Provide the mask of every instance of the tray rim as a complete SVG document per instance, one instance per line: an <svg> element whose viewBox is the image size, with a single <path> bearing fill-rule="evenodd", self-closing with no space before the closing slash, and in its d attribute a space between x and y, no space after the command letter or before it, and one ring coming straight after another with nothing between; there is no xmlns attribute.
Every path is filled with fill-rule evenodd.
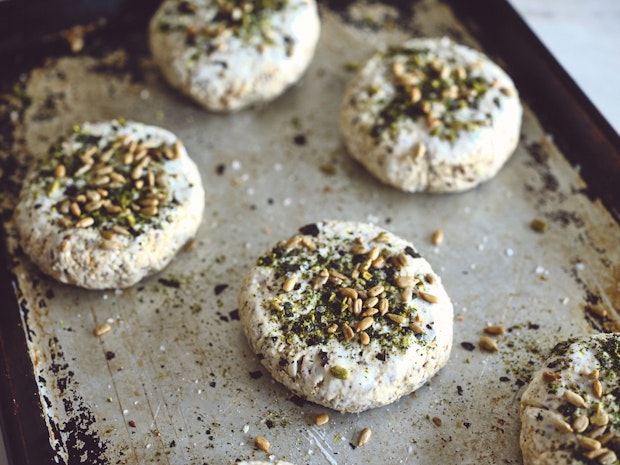
<svg viewBox="0 0 620 465"><path fill-rule="evenodd" d="M581 167L581 175L589 186L582 192L592 200L600 199L615 221L620 223L620 185L613 182L616 177L620 178L620 137L507 0L471 0L467 3L456 0L439 0L449 7L468 30L482 45L484 51L494 57L500 57L520 91L522 99L530 105L544 129L554 137L554 141L567 160ZM0 422L10 465L50 464L55 463L37 385L22 326L17 281L11 270L4 230L0 230L0 295L10 296L0 314ZM16 69L33 67L33 61L20 62L19 57L12 57L18 65L8 76L0 76L0 80L12 82ZM101 30L101 34L108 34L110 30L126 32L133 23L129 21L111 25ZM36 51L35 61L42 59L59 48L57 42ZM321 4L340 11L351 1L324 0ZM403 8L407 1L389 0L383 3L396 4ZM519 40L496 40L501 36L521 38ZM523 66L524 56L531 67Z"/></svg>

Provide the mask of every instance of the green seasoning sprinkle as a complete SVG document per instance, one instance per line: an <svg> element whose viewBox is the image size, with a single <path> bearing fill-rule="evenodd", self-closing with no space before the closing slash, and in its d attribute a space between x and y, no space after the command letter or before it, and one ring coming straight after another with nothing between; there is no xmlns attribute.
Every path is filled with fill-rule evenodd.
<svg viewBox="0 0 620 465"><path fill-rule="evenodd" d="M537 232L542 233L546 232L548 228L548 227L547 223L543 220L539 219L533 219L530 224L531 229Z"/></svg>
<svg viewBox="0 0 620 465"><path fill-rule="evenodd" d="M209 54L217 50L214 40L221 36L233 35L249 42L253 36L261 36L261 42L260 47L273 44L273 29L270 19L270 15L287 7L289 0L250 0L242 1L220 0L212 3L212 7L205 13L210 16L201 26L197 26L197 22L189 21L189 26L187 17L196 15L200 7L195 3L189 0L183 0L177 3L176 9L169 9L165 18L160 22L159 26L162 31L178 30L185 31L187 44ZM292 43L288 46L293 47Z"/></svg>
<svg viewBox="0 0 620 465"><path fill-rule="evenodd" d="M481 76L475 76L471 68L451 63L440 63L429 49L413 49L401 47L390 47L384 56L391 67L391 72L396 83L395 94L390 101L385 102L371 131L371 135L376 138L387 131L393 133L398 123L405 119L425 121L430 135L439 137L444 140L454 141L460 131L474 131L491 124L491 115L487 114L480 118L463 119L461 110L466 108L477 109L480 101L492 85ZM369 95L375 94L376 90L368 88Z"/></svg>
<svg viewBox="0 0 620 465"><path fill-rule="evenodd" d="M61 214L58 225L65 228L76 227L81 228L92 227L99 228L106 239L111 238L114 234L129 235L137 233L142 226L157 224L162 209L168 206L169 180L164 165L165 161L180 156L180 141L172 145L157 144L149 140L140 140L130 134L119 136L108 142L101 137L87 133L79 126L75 126L72 133L53 144L41 166L41 176L32 182L44 184L47 195L54 198L53 209ZM124 125L124 121L118 121L114 129Z"/></svg>
<svg viewBox="0 0 620 465"><path fill-rule="evenodd" d="M351 373L350 372L347 368L340 366L332 366L330 369L330 373L336 378L343 380L345 380L349 378Z"/></svg>
<svg viewBox="0 0 620 465"><path fill-rule="evenodd" d="M282 329L284 341L289 342L294 339L309 346L322 344L330 340L339 340L355 350L370 344L378 345L382 352L382 359L392 352L405 350L415 343L425 346L431 339L429 322L422 321L419 312L419 305L435 304L437 300L431 293L431 283L422 276L400 276L400 272L410 260L419 256L411 246L395 254L386 251L386 246L377 238L366 245L358 238L333 241L311 238L314 234L296 236L280 244L258 259L257 266L273 268L277 295L265 304L266 309Z"/></svg>

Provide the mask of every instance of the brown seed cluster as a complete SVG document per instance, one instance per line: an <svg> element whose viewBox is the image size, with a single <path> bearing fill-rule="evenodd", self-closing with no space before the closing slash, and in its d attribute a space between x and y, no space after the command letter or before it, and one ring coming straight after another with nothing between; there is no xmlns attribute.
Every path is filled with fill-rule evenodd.
<svg viewBox="0 0 620 465"><path fill-rule="evenodd" d="M385 129L390 127L402 115L419 115L425 122L430 134L451 141L455 140L459 131L473 131L490 124L490 118L482 115L475 119L463 121L457 111L467 108L475 108L479 100L493 87L499 90L497 97L503 96L514 97L513 89L500 87L498 80L488 81L476 70L482 67L482 62L476 62L464 65L440 59L433 51L402 47L393 47L386 52L392 67L390 71L396 87L396 96L381 110L377 123L373 128L372 133L375 137ZM424 155L427 147L416 147L410 156L415 160ZM368 94L373 95L372 87Z"/></svg>
<svg viewBox="0 0 620 465"><path fill-rule="evenodd" d="M214 40L220 38L225 39L232 35L247 39L253 34L259 35L264 39L258 46L259 50L263 50L267 45L275 43L274 31L268 20L270 12L281 10L287 4L289 0L248 0L240 1L218 0L214 3L218 10L213 19L199 26L191 22L187 26L187 20L182 16L197 15L199 7L195 1L183 0L178 4L175 14L168 17L160 23L160 28L165 31L175 26L184 28L186 33L186 44L191 45L198 45L202 41L206 41L210 46L207 50L225 50L226 42ZM293 51L294 43L289 43L286 54L291 55ZM169 23L173 21L179 23L174 25Z"/></svg>
<svg viewBox="0 0 620 465"><path fill-rule="evenodd" d="M61 215L58 223L65 228L99 228L103 240L101 247L107 250L116 250L123 247L115 238L119 236L130 236L133 227L141 223L148 223L156 219L161 209L168 204L169 177L164 167L164 162L181 156L181 141L169 146L146 140L141 140L130 134L122 136L103 146L90 142L78 143L85 135L77 131L66 140L52 148L49 186L48 191L50 195L63 188L63 196L54 206ZM76 150L69 152L67 146L78 145Z"/></svg>
<svg viewBox="0 0 620 465"><path fill-rule="evenodd" d="M574 434L574 443L576 447L585 458L601 465L613 464L618 460L615 450L620 449L620 437L610 429L611 425L609 415L604 409L601 403L596 402L603 396L603 386L599 378L599 370L593 370L588 377L592 380L591 393L592 401L588 395L581 395L569 389L565 390L562 394L562 400L576 409L574 420L570 422L560 417L556 417L555 426L558 431L567 434ZM543 381L550 383L562 378L557 374L550 372L543 372Z"/></svg>
<svg viewBox="0 0 620 465"><path fill-rule="evenodd" d="M348 250L349 254L355 257L353 269L347 274L325 267L316 271L309 281L307 288L319 292L328 282L337 289L332 297L338 306L346 312L348 318L346 322L332 323L324 329L327 335L335 335L345 342L356 341L365 346L372 342L372 329L387 322L406 328L419 336L426 333L421 315L402 310L411 304L416 297L433 304L440 302L436 295L422 290L435 279L433 275L422 276L397 275L394 280L395 286L378 284L370 286L367 284L377 270L392 266L398 274L411 264L411 257L405 252L392 254L382 245L388 238L382 233L367 244L360 238L356 238ZM271 304L274 309L282 312L287 298L286 294L294 290L300 279L296 273L290 273L284 280L282 287L283 294L272 300ZM309 236L299 235L291 238L283 243L283 248L288 254L299 246L313 251L317 246Z"/></svg>

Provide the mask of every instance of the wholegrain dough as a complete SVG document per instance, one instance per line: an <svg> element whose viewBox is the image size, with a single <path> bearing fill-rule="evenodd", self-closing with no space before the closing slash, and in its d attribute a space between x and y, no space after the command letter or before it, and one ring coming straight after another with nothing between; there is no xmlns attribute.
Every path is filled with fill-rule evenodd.
<svg viewBox="0 0 620 465"><path fill-rule="evenodd" d="M415 38L377 53L368 60L346 87L341 107L340 125L345 144L351 156L361 162L368 171L384 183L408 192L458 192L472 188L496 175L516 148L519 139L522 111L517 91L510 77L487 57L474 49L453 42L447 38Z"/></svg>
<svg viewBox="0 0 620 465"><path fill-rule="evenodd" d="M317 7L315 0L246 0L242 2L211 0L165 0L150 21L149 37L151 52L163 75L170 84L205 108L214 111L235 111L258 103L271 101L300 79L313 57L320 33L320 25Z"/></svg>
<svg viewBox="0 0 620 465"><path fill-rule="evenodd" d="M204 207L204 192L199 171L176 136L163 128L116 120L82 124L50 146L48 153L40 158L25 180L14 216L15 223L22 248L44 273L62 282L90 289L124 288L165 267L184 244L194 236L200 224Z"/></svg>
<svg viewBox="0 0 620 465"><path fill-rule="evenodd" d="M570 339L556 346L542 368L535 372L521 399L521 419L522 425L520 441L523 455L524 465L595 464L599 465L617 463L617 458L620 454L620 335L612 333L586 336Z"/></svg>
<svg viewBox="0 0 620 465"><path fill-rule="evenodd" d="M298 234L286 241L281 241L263 255L245 277L239 297L239 314L249 344L273 377L302 398L342 412L358 412L388 404L422 386L447 362L451 348L453 307L440 279L410 243L374 225L350 222L326 221L302 227Z"/></svg>

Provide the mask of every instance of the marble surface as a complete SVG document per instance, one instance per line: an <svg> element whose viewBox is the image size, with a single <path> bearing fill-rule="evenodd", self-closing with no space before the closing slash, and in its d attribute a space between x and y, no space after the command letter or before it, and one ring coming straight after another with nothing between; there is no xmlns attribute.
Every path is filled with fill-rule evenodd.
<svg viewBox="0 0 620 465"><path fill-rule="evenodd" d="M509 0L560 63L568 72L616 131L620 134L620 87L617 83L620 72L620 8L620 0ZM2 435L0 436L0 465L8 465Z"/></svg>

